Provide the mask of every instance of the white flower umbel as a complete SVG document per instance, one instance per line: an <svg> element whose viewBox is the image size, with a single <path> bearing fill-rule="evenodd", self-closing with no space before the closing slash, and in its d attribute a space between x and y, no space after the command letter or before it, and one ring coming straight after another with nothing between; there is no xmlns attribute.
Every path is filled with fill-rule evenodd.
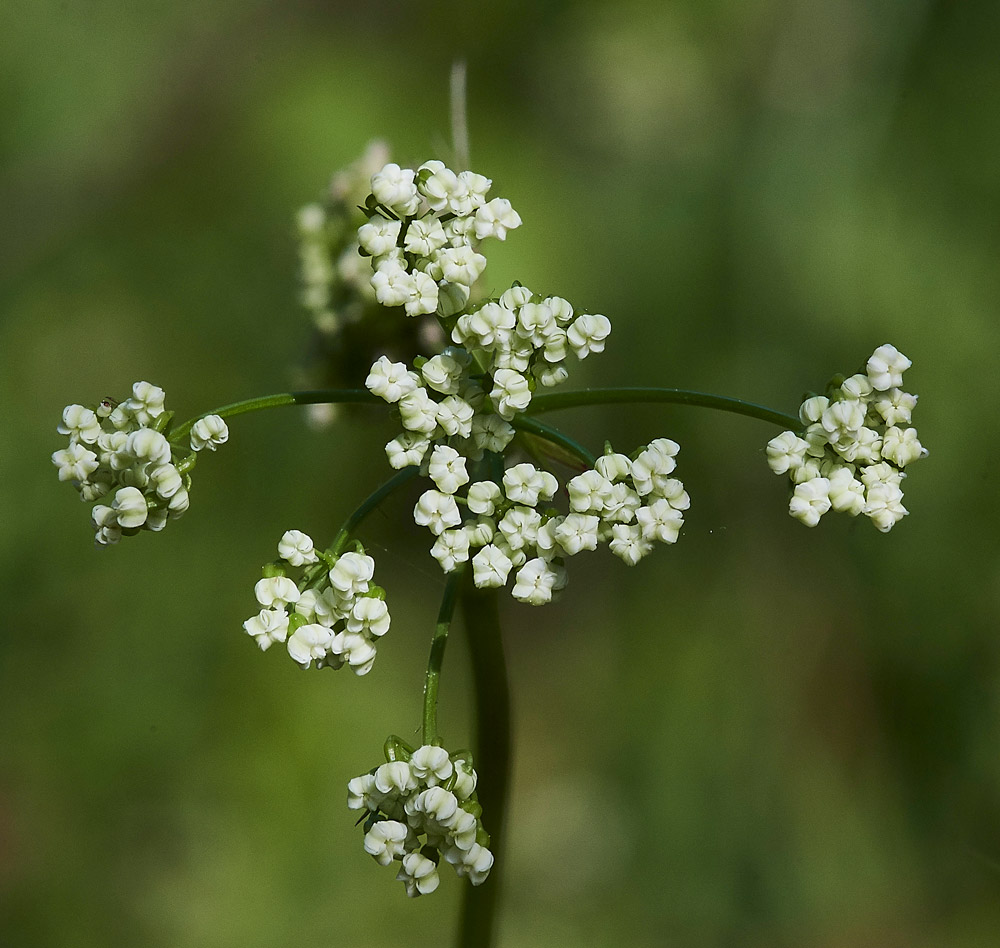
<svg viewBox="0 0 1000 948"><path fill-rule="evenodd" d="M424 745L414 750L391 737L387 743L387 755L394 755L388 762L348 783L347 805L350 810L365 811L363 848L382 866L399 863L396 879L403 882L407 895L414 897L435 892L439 883L438 871L442 862L452 865L458 874L477 886L486 880L493 863L493 856L489 849L489 837L482 824L476 792L477 776L465 751L451 755L439 745Z"/></svg>
<svg viewBox="0 0 1000 948"><path fill-rule="evenodd" d="M336 555L317 551L311 538L300 530L288 530L277 544L281 560L264 566L264 576L256 583L254 592L261 611L243 623L244 630L255 639L263 651L276 642L285 642L290 657L305 669L312 666L338 668L348 665L356 675L363 676L371 670L377 652L376 643L388 632L391 620L381 587L373 584L374 560L360 549ZM291 568L298 568L302 575L297 581L286 573Z"/></svg>
<svg viewBox="0 0 1000 948"><path fill-rule="evenodd" d="M159 532L169 520L179 517L188 509L192 469L198 456L169 441L171 413L165 411L163 389L141 380L132 386L132 395L121 403L109 398L94 406L70 405L64 409L58 431L69 438L68 446L51 454L60 481L70 481L85 502L103 501L91 511L96 545L106 546L144 530ZM224 422L217 416L207 416L191 427L193 450L207 446L213 450L229 436ZM197 431L205 440L194 446Z"/></svg>
<svg viewBox="0 0 1000 948"><path fill-rule="evenodd" d="M918 397L901 390L903 374L912 362L889 343L878 347L866 363L865 371L832 380L825 395L808 396L799 407L802 432L785 431L769 441L766 450L768 464L775 473L788 475L793 487L789 505L790 515L813 527L828 510L869 517L879 530L887 533L907 512L902 503L903 468L928 455L910 422Z"/></svg>

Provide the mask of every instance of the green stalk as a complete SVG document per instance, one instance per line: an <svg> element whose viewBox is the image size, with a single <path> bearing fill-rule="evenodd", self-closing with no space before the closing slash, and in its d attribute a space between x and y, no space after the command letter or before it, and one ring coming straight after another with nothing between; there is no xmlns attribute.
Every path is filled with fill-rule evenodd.
<svg viewBox="0 0 1000 948"><path fill-rule="evenodd" d="M652 387L620 387L573 390L535 395L526 412L534 414L572 407L612 404L660 403L674 403L709 408L752 417L795 430L801 430L802 425L798 416L779 412L772 409L739 399L680 389Z"/></svg>
<svg viewBox="0 0 1000 948"><path fill-rule="evenodd" d="M554 427L522 414L517 414L511 422L512 426L519 431L530 433L559 446L581 461L585 466L589 468L594 466L596 459L587 449Z"/></svg>
<svg viewBox="0 0 1000 948"><path fill-rule="evenodd" d="M440 678L448 636L457 600L460 582L465 568L461 566L448 576L432 640L424 688L422 732L422 743L426 745L436 743L439 738L437 723L437 707Z"/></svg>
<svg viewBox="0 0 1000 948"><path fill-rule="evenodd" d="M347 519L328 548L328 552L337 555L341 552L349 539L351 534L370 513L388 496L419 473L419 468L414 465L404 468L371 493Z"/></svg>
<svg viewBox="0 0 1000 948"><path fill-rule="evenodd" d="M214 414L224 418L255 411L288 405L351 403L371 403L379 400L366 389L328 389L281 393L249 399L219 407L195 416L170 432L168 440L175 442L187 436L195 423L205 416Z"/></svg>
<svg viewBox="0 0 1000 948"><path fill-rule="evenodd" d="M490 948L495 944L502 871L505 852L505 828L511 773L511 715L509 685L498 608L499 591L495 589L478 589L473 585L471 573L466 576L461 593L461 608L470 651L476 718L474 757L478 775L477 794L482 810L484 826L491 835L490 848L495 858L494 866L485 882L478 887L464 886L457 948Z"/></svg>

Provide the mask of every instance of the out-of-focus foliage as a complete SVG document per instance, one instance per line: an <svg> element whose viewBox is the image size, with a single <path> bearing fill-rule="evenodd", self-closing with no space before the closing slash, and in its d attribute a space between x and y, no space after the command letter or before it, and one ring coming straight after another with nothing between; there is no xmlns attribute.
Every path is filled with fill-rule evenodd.
<svg viewBox="0 0 1000 948"><path fill-rule="evenodd" d="M616 330L590 384L661 384L712 390L794 410L802 395L890 340L913 360L907 387L921 395L916 424L931 453L906 482L910 516L885 537L865 523L829 518L811 532L786 516L785 485L766 469L762 447L776 431L756 421L667 406L553 416L596 449L609 432L622 450L661 434L682 442L681 473L694 501L681 541L629 570L607 555L579 558L565 599L544 609L510 606L505 614L518 717L516 775L501 943L512 948L573 945L963 948L993 943L1000 928L1000 577L995 353L1000 346L1000 67L1000 8L992 1L732 0L513 3L493 5L283 2L145 3L9 0L0 11L0 297L3 632L0 666L0 942L20 947L428 945L452 917L458 885L413 902L364 853L344 805L347 779L375 762L385 734L418 725L422 668L442 578L407 523L412 497L401 498L367 530L393 607L394 629L368 679L301 673L276 649L262 656L239 626L252 609L252 582L287 527L328 537L386 468L381 448L394 426L378 412L353 411L319 434L292 408L233 421L231 442L198 473L190 512L175 529L95 552L83 507L48 462L62 405L122 394L140 377L161 385L180 416L288 386L309 332L296 298L292 215L374 136L387 137L399 159L420 161L448 147L447 72L455 55L468 56L473 167L493 177L527 225L492 253L488 276L497 290L516 280L611 316ZM464 652L458 642L448 656L441 718L451 746L470 741Z"/></svg>

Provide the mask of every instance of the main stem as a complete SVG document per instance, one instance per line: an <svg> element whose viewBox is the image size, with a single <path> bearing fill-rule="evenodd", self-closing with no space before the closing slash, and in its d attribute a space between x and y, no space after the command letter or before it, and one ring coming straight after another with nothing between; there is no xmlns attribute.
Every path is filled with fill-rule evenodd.
<svg viewBox="0 0 1000 948"><path fill-rule="evenodd" d="M473 677L476 724L474 755L478 776L477 793L482 808L484 824L491 835L490 847L495 858L494 867L486 881L478 887L465 885L457 946L461 948L491 948L495 943L505 839L506 815L511 774L511 716L509 686L498 610L498 589L476 589L469 571L462 582L460 602L469 649Z"/></svg>
<svg viewBox="0 0 1000 948"><path fill-rule="evenodd" d="M437 707L440 678L449 633L464 570L461 567L448 576L438 616L429 656L424 689L422 731L422 743L426 745L437 742L439 738L437 723Z"/></svg>

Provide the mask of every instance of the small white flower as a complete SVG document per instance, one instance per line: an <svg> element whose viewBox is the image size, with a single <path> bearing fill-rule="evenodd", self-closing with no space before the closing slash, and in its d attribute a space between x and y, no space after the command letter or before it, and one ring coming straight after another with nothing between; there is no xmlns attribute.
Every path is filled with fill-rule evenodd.
<svg viewBox="0 0 1000 948"><path fill-rule="evenodd" d="M365 382L366 387L374 394L389 403L396 403L405 395L417 389L420 383L418 376L409 370L403 362L391 362L384 354L372 366L369 374Z"/></svg>
<svg viewBox="0 0 1000 948"><path fill-rule="evenodd" d="M169 463L171 459L171 450L170 445L166 438L159 432L149 428L141 428L128 435L124 447L124 453L134 459L144 462L149 462L157 465ZM191 433L194 439L194 428Z"/></svg>
<svg viewBox="0 0 1000 948"><path fill-rule="evenodd" d="M352 598L368 591L369 587L369 581L373 578L374 568L374 562L373 558L365 554L354 552L349 552L341 555L328 573L328 577L331 587L343 598Z"/></svg>
<svg viewBox="0 0 1000 948"><path fill-rule="evenodd" d="M444 530L437 538L430 551L432 555L438 562L445 573L453 572L460 564L468 561L470 550L469 534L464 530L460 529Z"/></svg>
<svg viewBox="0 0 1000 948"><path fill-rule="evenodd" d="M442 783L452 776L454 767L446 749L437 745L423 745L411 755L410 766L415 777L430 786Z"/></svg>
<svg viewBox="0 0 1000 948"><path fill-rule="evenodd" d="M395 163L388 163L371 178L371 191L377 201L405 216L413 214L419 205L419 198L415 182L415 172L411 169L404 169Z"/></svg>
<svg viewBox="0 0 1000 948"><path fill-rule="evenodd" d="M527 379L518 372L508 369L499 369L493 374L494 385L490 394L498 414L508 421L518 412L526 410L531 400L531 390Z"/></svg>
<svg viewBox="0 0 1000 948"><path fill-rule="evenodd" d="M910 428L902 429L896 426L890 426L885 432L881 452L882 457L900 467L904 467L911 462L926 456L928 452L918 440L916 428Z"/></svg>
<svg viewBox="0 0 1000 948"><path fill-rule="evenodd" d="M882 532L887 532L909 512L902 505L903 494L898 485L888 482L871 485L866 491L865 504L862 512L871 519L877 528Z"/></svg>
<svg viewBox="0 0 1000 948"><path fill-rule="evenodd" d="M638 524L625 524L617 523L612 525L612 538L609 543L610 550L628 565L634 565L653 549L652 541L644 537L642 527Z"/></svg>
<svg viewBox="0 0 1000 948"><path fill-rule="evenodd" d="M824 396L813 396L803 401L799 409L799 416L804 426L818 422L829 405L829 399Z"/></svg>
<svg viewBox="0 0 1000 948"><path fill-rule="evenodd" d="M377 790L384 794L404 794L414 789L418 785L411 772L410 765L405 761L398 760L382 764L376 771L374 775L374 784Z"/></svg>
<svg viewBox="0 0 1000 948"><path fill-rule="evenodd" d="M442 279L450 283L455 283L470 287L474 284L486 267L487 261L486 257L476 252L469 246L461 246L441 249L433 258L440 267Z"/></svg>
<svg viewBox="0 0 1000 948"><path fill-rule="evenodd" d="M390 466L395 469L421 464L431 442L430 438L417 432L407 431L386 444L385 449Z"/></svg>
<svg viewBox="0 0 1000 948"><path fill-rule="evenodd" d="M807 526L814 527L819 523L821 517L831 508L830 492L830 481L824 477L814 477L809 480L798 484L795 489L789 504L789 513Z"/></svg>
<svg viewBox="0 0 1000 948"><path fill-rule="evenodd" d="M551 600L553 590L558 576L542 558L528 559L518 572L511 593L515 599L535 605L545 604Z"/></svg>
<svg viewBox="0 0 1000 948"><path fill-rule="evenodd" d="M447 237L440 221L437 217L430 215L411 221L407 230L404 241L404 247L407 252L418 256L427 257L447 244Z"/></svg>
<svg viewBox="0 0 1000 948"><path fill-rule="evenodd" d="M510 501L534 507L541 500L550 501L558 489L558 480L549 472L540 470L530 463L521 463L506 469L503 476L504 492Z"/></svg>
<svg viewBox="0 0 1000 948"><path fill-rule="evenodd" d="M64 408L62 415L62 422L57 428L58 433L70 436L71 443L79 441L89 444L95 443L102 432L100 422L95 412L81 405L73 404Z"/></svg>
<svg viewBox="0 0 1000 948"><path fill-rule="evenodd" d="M910 424L912 419L912 412L916 405L918 396L904 392L898 388L893 388L874 399L872 405L875 410L882 418L887 425Z"/></svg>
<svg viewBox="0 0 1000 948"><path fill-rule="evenodd" d="M286 639L289 621L287 613L282 609L264 609L256 616L250 618L243 623L243 627L248 634L255 638L261 650L265 651L276 642L284 642Z"/></svg>
<svg viewBox="0 0 1000 948"><path fill-rule="evenodd" d="M309 668L313 660L322 660L329 651L333 638L333 632L324 626L317 624L307 624L298 627L287 639L287 649L291 657L304 668Z"/></svg>
<svg viewBox="0 0 1000 948"><path fill-rule="evenodd" d="M111 507L114 512L119 526L123 529L132 529L140 527L146 522L148 511L147 502L141 491L134 487L124 487L116 491Z"/></svg>
<svg viewBox="0 0 1000 948"><path fill-rule="evenodd" d="M471 437L474 443L479 449L496 453L502 453L515 435L515 428L498 415L489 413L477 413L474 417L472 423Z"/></svg>
<svg viewBox="0 0 1000 948"><path fill-rule="evenodd" d="M513 566L511 558L495 544L490 544L483 547L472 559L474 584L480 588L500 588L506 584L509 573Z"/></svg>
<svg viewBox="0 0 1000 948"><path fill-rule="evenodd" d="M402 881L405 886L407 897L413 897L430 893L436 890L439 884L439 877L436 864L430 859L418 852L412 852L403 856L400 869L396 877L397 881Z"/></svg>
<svg viewBox="0 0 1000 948"><path fill-rule="evenodd" d="M862 512L865 504L865 492L863 483L855 478L852 470L848 467L840 466L830 473L828 478L829 484L829 497L832 509L836 512L845 512L852 516L856 516Z"/></svg>
<svg viewBox="0 0 1000 948"><path fill-rule="evenodd" d="M523 506L515 505L508 510L498 524L498 529L503 535L511 550L519 550L534 544L541 522L541 514L536 510Z"/></svg>
<svg viewBox="0 0 1000 948"><path fill-rule="evenodd" d="M69 447L55 452L51 456L52 461L58 468L58 477L60 481L70 481L83 482L99 467L97 454L85 448L83 444L77 441L71 441Z"/></svg>
<svg viewBox="0 0 1000 948"><path fill-rule="evenodd" d="M577 358L582 360L590 354L603 352L606 341L611 331L611 324L607 317L599 314L582 314L571 323L567 331L567 340Z"/></svg>
<svg viewBox="0 0 1000 948"><path fill-rule="evenodd" d="M490 516L494 513L496 504L501 498L501 490L498 484L491 481L477 481L470 486L467 493L467 501L470 510L475 514Z"/></svg>
<svg viewBox="0 0 1000 948"><path fill-rule="evenodd" d="M595 550L598 542L598 530L601 522L597 516L573 512L569 514L555 527L554 534L555 538L568 555L575 555L584 550Z"/></svg>
<svg viewBox="0 0 1000 948"><path fill-rule="evenodd" d="M375 217L360 227L358 231L358 241L361 248L373 257L379 257L392 252L396 247L401 227L401 222L397 220L389 220L379 217Z"/></svg>
<svg viewBox="0 0 1000 948"><path fill-rule="evenodd" d="M846 379L841 385L841 391L851 399L866 400L873 392L873 387L870 380L866 374L857 374Z"/></svg>
<svg viewBox="0 0 1000 948"><path fill-rule="evenodd" d="M467 438L471 436L475 412L474 408L462 398L456 395L449 395L437 405L436 414L437 423L447 435Z"/></svg>
<svg viewBox="0 0 1000 948"><path fill-rule="evenodd" d="M432 451L428 467L428 476L432 479L439 490L446 494L454 494L458 489L469 481L469 476L466 469L466 459L453 448L445 445L436 445Z"/></svg>
<svg viewBox="0 0 1000 948"><path fill-rule="evenodd" d="M867 363L867 374L875 391L883 392L901 386L903 372L912 365L911 360L901 353L894 346L886 344L877 348Z"/></svg>
<svg viewBox="0 0 1000 948"><path fill-rule="evenodd" d="M588 470L570 480L567 484L570 508L574 512L599 514L604 511L607 500L611 497L612 482L595 470Z"/></svg>
<svg viewBox="0 0 1000 948"><path fill-rule="evenodd" d="M433 435L438 426L437 416L438 405L430 396L425 388L418 388L402 396L398 403L402 424L407 430L421 433L425 435Z"/></svg>
<svg viewBox="0 0 1000 948"><path fill-rule="evenodd" d="M379 864L384 866L388 865L395 859L401 859L406 852L406 845L413 832L405 824L396 820L383 820L375 823L366 835L363 843L365 851L374 857Z"/></svg>
<svg viewBox="0 0 1000 948"><path fill-rule="evenodd" d="M425 273L416 270L411 276L406 292L406 297L403 304L407 315L411 317L435 312L438 305L438 284L432 277Z"/></svg>
<svg viewBox="0 0 1000 948"><path fill-rule="evenodd" d="M480 240L490 237L495 237L504 241L508 231L519 227L523 221L507 199L495 198L477 209L475 216L475 228L476 238Z"/></svg>
<svg viewBox="0 0 1000 948"><path fill-rule="evenodd" d="M389 629L391 621L387 605L384 600L372 597L366 596L356 600L346 623L347 630L352 633L378 637L383 636Z"/></svg>
<svg viewBox="0 0 1000 948"><path fill-rule="evenodd" d="M282 536L278 544L278 555L292 565L297 567L309 563L315 563L318 559L312 538L299 530L288 530Z"/></svg>
<svg viewBox="0 0 1000 948"><path fill-rule="evenodd" d="M681 512L672 506L668 500L660 497L647 506L639 508L636 512L636 520L644 540L658 540L665 543L673 543L677 541L680 528L683 524L683 516Z"/></svg>
<svg viewBox="0 0 1000 948"><path fill-rule="evenodd" d="M804 461L808 443L791 431L785 431L769 441L766 448L767 462L772 471L777 474L784 474L801 466Z"/></svg>
<svg viewBox="0 0 1000 948"><path fill-rule="evenodd" d="M595 467L596 471L609 481L613 482L627 478L631 473L631 460L625 455L618 453L604 454L596 460Z"/></svg>
<svg viewBox="0 0 1000 948"><path fill-rule="evenodd" d="M465 369L464 365L453 355L449 353L441 353L428 360L421 368L421 374L429 387L444 395L455 395L459 393Z"/></svg>
<svg viewBox="0 0 1000 948"><path fill-rule="evenodd" d="M443 854L446 860L454 866L456 873L459 877L468 877L471 883L478 886L487 878L494 861L493 854L486 848L475 842L468 850L462 850L457 847L452 847Z"/></svg>
<svg viewBox="0 0 1000 948"><path fill-rule="evenodd" d="M414 509L414 520L419 525L428 527L434 535L439 535L448 528L457 526L463 521L457 505L452 496L437 490L427 490L421 495Z"/></svg>
<svg viewBox="0 0 1000 948"><path fill-rule="evenodd" d="M195 451L199 451L205 448L214 451L218 446L227 442L229 435L228 427L225 422L220 416L213 414L199 419L193 426L190 433L190 440L191 448Z"/></svg>
<svg viewBox="0 0 1000 948"><path fill-rule="evenodd" d="M861 401L849 399L842 399L831 404L825 409L821 417L820 422L827 433L835 436L841 433L852 433L861 428L864 423L866 412L866 406Z"/></svg>
<svg viewBox="0 0 1000 948"><path fill-rule="evenodd" d="M282 576L264 577L256 583L254 588L255 596L259 604L266 608L282 608L287 605L297 603L300 594L295 582L288 577Z"/></svg>

